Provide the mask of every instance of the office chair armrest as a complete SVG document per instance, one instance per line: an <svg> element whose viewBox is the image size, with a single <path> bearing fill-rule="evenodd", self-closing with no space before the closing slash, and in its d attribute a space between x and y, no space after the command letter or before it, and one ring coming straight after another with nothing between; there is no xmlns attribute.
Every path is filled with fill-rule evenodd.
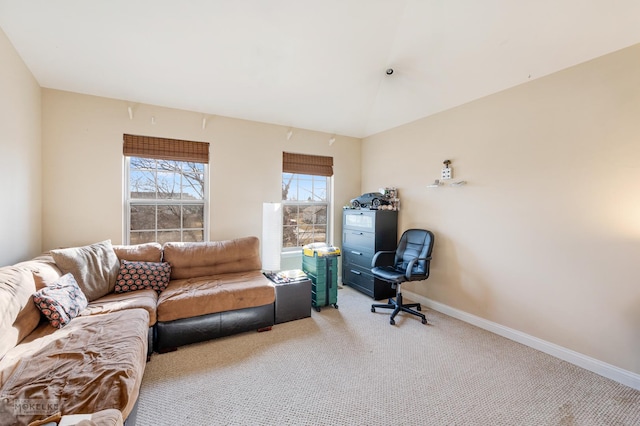
<svg viewBox="0 0 640 426"><path fill-rule="evenodd" d="M372 260L371 267L384 266L391 266L394 260L396 251L379 251L374 254Z"/></svg>
<svg viewBox="0 0 640 426"><path fill-rule="evenodd" d="M406 271L405 276L407 280L410 280L412 276L413 266L414 268L415 263L422 260L427 261L431 260L432 258L430 255L429 257L423 258L415 258L413 259L408 263Z"/></svg>

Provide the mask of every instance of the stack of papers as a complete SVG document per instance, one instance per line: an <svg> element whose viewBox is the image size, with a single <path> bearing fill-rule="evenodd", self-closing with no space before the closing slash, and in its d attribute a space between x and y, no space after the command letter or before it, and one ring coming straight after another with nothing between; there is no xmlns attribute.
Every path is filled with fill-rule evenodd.
<svg viewBox="0 0 640 426"><path fill-rule="evenodd" d="M292 270L282 271L275 273L264 274L269 278L276 283L284 283L300 281L305 280L308 278L305 272L299 269L295 269L297 270Z"/></svg>

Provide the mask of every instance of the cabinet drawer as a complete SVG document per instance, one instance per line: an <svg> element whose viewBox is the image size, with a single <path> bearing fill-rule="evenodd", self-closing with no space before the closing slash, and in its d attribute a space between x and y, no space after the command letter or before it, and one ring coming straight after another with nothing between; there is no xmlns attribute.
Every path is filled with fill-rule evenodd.
<svg viewBox="0 0 640 426"><path fill-rule="evenodd" d="M343 273L343 282L348 285L355 288L371 297L375 296L374 295L374 283L373 276L369 274L363 272L355 267L345 267Z"/></svg>
<svg viewBox="0 0 640 426"><path fill-rule="evenodd" d="M343 227L346 229L352 229L366 231L370 232L375 230L375 211L359 210L355 210L353 211L345 211L344 214Z"/></svg>
<svg viewBox="0 0 640 426"><path fill-rule="evenodd" d="M348 246L357 249L362 249L367 250L373 252L375 245L375 235L370 232L366 232L351 230L343 230L343 247Z"/></svg>
<svg viewBox="0 0 640 426"><path fill-rule="evenodd" d="M357 266L368 269L371 269L371 263L373 255L373 252L356 248L349 248L351 247L343 248L343 261L344 265L352 265Z"/></svg>

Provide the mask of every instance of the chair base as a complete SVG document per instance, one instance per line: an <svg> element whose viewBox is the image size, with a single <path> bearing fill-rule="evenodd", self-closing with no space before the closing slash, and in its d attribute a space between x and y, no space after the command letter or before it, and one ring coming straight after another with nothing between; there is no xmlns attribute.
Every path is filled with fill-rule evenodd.
<svg viewBox="0 0 640 426"><path fill-rule="evenodd" d="M380 308L393 309L390 319L390 324L395 325L395 318L398 313L402 311L420 317L423 324L427 324L426 316L418 311L422 310L421 309L421 305L418 303L403 304L402 300L403 300L401 293L397 293L396 300L390 298L388 304L371 304L371 312L375 312L375 308ZM416 308L418 310L410 309L412 308Z"/></svg>

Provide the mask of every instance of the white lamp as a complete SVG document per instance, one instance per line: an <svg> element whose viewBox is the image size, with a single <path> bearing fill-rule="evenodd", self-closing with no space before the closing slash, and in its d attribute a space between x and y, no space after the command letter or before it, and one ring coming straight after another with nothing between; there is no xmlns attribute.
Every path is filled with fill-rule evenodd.
<svg viewBox="0 0 640 426"><path fill-rule="evenodd" d="M263 203L263 213L261 251L262 267L264 271L275 272L280 270L280 266L282 245L282 216L281 203Z"/></svg>

